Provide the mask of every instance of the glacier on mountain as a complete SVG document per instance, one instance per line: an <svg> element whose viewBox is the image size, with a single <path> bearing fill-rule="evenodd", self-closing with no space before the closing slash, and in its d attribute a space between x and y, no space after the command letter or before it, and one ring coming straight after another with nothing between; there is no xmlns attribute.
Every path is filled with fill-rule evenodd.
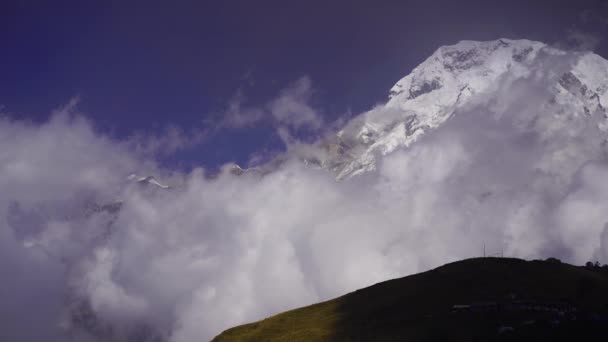
<svg viewBox="0 0 608 342"><path fill-rule="evenodd" d="M518 81L537 83L539 87L549 86L549 93L545 101L556 106L568 106L572 116L600 116L605 119L608 105L608 61L591 52L564 51L539 42L524 40L499 39L494 41L479 42L475 41L462 41L454 45L441 47L410 73L397 82L390 90L388 102L352 119L336 135L325 140L320 144L326 153L313 162L332 170L339 181L375 169L378 157L390 153L400 147L410 146L426 132L438 127L459 111L475 104L476 100L496 91L495 87L505 81L512 83ZM604 131L608 130L606 121L600 120L597 127ZM546 75L546 65L549 61L553 69ZM547 108L547 112L556 112L555 108Z"/></svg>

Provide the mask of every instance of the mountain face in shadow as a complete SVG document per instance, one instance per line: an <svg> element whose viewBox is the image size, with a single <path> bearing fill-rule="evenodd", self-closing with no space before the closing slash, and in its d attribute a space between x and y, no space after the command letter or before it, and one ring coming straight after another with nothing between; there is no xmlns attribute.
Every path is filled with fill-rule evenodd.
<svg viewBox="0 0 608 342"><path fill-rule="evenodd" d="M257 322L229 329L216 337L214 341L443 341L545 341L602 340L597 338L608 336L608 272L605 267L580 267L562 263L555 259L544 261L528 261L506 258L477 258L451 263L427 272L379 283L332 300L279 314Z"/></svg>

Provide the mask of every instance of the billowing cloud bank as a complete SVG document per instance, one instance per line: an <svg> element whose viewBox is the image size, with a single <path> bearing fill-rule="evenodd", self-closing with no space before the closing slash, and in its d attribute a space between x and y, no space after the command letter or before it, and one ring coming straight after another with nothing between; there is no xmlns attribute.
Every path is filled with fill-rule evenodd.
<svg viewBox="0 0 608 342"><path fill-rule="evenodd" d="M567 104L547 105L548 94L537 83L510 79L492 89L492 96L481 97L433 132L429 132L408 149L399 150L384 158L376 171L336 183L332 173L306 166L293 157L269 174L225 172L216 177L207 177L202 169L186 174L159 169L124 143L97 134L87 121L63 112L41 126L2 118L0 122L0 190L0 340L38 341L204 341L231 326L268 316L272 313L326 299L383 280L406 275L458 259L482 255L484 244L487 254L534 258L555 256L578 264L592 259L608 263L608 192L605 138L597 128L599 117L571 112ZM173 188L167 190L131 183L126 177L133 172L158 175Z"/></svg>

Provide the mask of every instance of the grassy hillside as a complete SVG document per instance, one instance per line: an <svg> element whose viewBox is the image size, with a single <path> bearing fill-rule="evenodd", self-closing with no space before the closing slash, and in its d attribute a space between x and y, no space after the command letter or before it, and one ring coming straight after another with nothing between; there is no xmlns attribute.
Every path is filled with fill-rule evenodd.
<svg viewBox="0 0 608 342"><path fill-rule="evenodd" d="M379 283L332 300L279 314L257 322L236 327L223 332L213 341L379 341L479 341L564 340L592 338L599 335L608 336L606 316L608 309L608 272L560 263L502 258L477 258L451 263L427 272ZM568 313L552 311L546 307L556 304L569 306ZM513 308L516 303L531 303L527 309ZM454 310L453 305L473 305L465 310Z"/></svg>

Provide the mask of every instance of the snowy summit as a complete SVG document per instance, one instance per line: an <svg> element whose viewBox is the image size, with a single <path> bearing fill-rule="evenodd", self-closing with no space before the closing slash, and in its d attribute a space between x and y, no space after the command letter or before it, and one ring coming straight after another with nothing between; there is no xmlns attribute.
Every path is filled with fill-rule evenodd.
<svg viewBox="0 0 608 342"><path fill-rule="evenodd" d="M547 114L555 113L557 107L567 108L572 117L601 117L597 127L602 131L606 131L606 109L608 105L608 61L591 52L564 51L536 41L500 39L486 42L462 41L454 45L441 47L408 75L397 82L391 89L388 102L354 118L330 141L323 144L328 155L317 162L335 172L337 179L343 179L376 169L377 156L385 155L400 147L409 146L426 132L438 127L460 110L479 104L480 100L499 92L498 86L518 82L547 89Z"/></svg>

